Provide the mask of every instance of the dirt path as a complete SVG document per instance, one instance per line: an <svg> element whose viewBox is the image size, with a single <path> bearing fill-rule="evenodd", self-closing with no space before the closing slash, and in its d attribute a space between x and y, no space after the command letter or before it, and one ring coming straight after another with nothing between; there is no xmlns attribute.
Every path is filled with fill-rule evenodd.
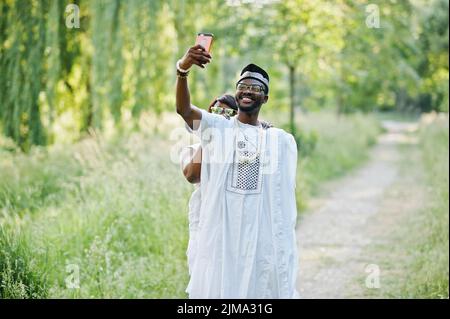
<svg viewBox="0 0 450 319"><path fill-rule="evenodd" d="M413 144L417 142L406 133L417 129L417 123L405 123L385 121L382 125L387 129L387 133L381 135L377 144L372 150L370 160L362 167L348 176L330 183L324 187L324 195L314 200L311 210L299 221L297 233L300 259L299 266L298 288L301 298L340 298L363 297L361 292L366 285L364 279L360 280L359 287L354 287L355 278L366 278L366 266L373 263L366 248L377 240L373 234L370 223L374 220L379 220L381 206L387 189L398 179L399 171L397 163L400 155L398 148L399 144Z"/></svg>

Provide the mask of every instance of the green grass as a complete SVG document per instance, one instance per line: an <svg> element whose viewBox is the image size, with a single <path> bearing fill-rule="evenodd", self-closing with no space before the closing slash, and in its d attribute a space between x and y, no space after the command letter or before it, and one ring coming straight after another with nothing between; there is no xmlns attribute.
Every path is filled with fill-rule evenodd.
<svg viewBox="0 0 450 319"><path fill-rule="evenodd" d="M47 295L47 289L44 270L38 268L32 257L32 252L29 247L27 241L19 234L5 227L0 227L0 299L13 298L45 298Z"/></svg>
<svg viewBox="0 0 450 319"><path fill-rule="evenodd" d="M437 121L430 125L423 126L420 132L420 146L422 161L424 167L427 196L427 203L419 215L412 221L408 233L410 237L405 239L408 244L407 251L415 257L409 266L411 270L409 280L401 287L400 294L405 297L422 298L449 298L449 194L449 130L447 117L446 121Z"/></svg>
<svg viewBox="0 0 450 319"><path fill-rule="evenodd" d="M173 140L169 139L170 134L166 130L156 133L139 132L107 139L98 136L85 139L73 145L61 145L45 148L35 148L28 154L23 154L7 143L0 141L0 297L7 298L184 298L188 277L185 252L188 239L187 204L193 188L184 180L178 165L169 160ZM322 181L341 175L365 160L369 149L379 131L375 117L354 115L337 119L332 113L309 114L302 130L318 135L316 147L308 156L300 157L297 186L299 207L304 209L308 198ZM79 271L79 288L68 288L67 283L76 277L73 266Z"/></svg>
<svg viewBox="0 0 450 319"><path fill-rule="evenodd" d="M168 161L170 144L156 137L132 136L113 145L104 144L97 139L89 139L72 147L56 148L46 151L39 149L27 156L20 154L14 155L2 154L1 175L1 188L3 192L0 203L2 229L19 224L33 250L23 250L24 255L31 254L37 266L48 273L49 295L53 297L121 297L183 297L187 277L184 252L187 245L187 203L191 188L182 178L178 166ZM68 275L66 268L68 264L78 265L80 274L80 289L66 289L65 280ZM20 278L13 279L19 282Z"/></svg>

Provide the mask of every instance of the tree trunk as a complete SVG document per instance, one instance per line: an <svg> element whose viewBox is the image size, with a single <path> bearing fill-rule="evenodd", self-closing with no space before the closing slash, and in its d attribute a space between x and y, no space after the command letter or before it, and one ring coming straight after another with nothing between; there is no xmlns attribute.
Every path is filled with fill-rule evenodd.
<svg viewBox="0 0 450 319"><path fill-rule="evenodd" d="M82 131L89 132L89 129L93 127L93 120L94 114L92 96L93 92L92 91L90 73L87 77L86 88L88 98L86 100L86 106L83 127L82 126ZM89 63L88 66L87 70L91 71L91 67Z"/></svg>
<svg viewBox="0 0 450 319"><path fill-rule="evenodd" d="M289 74L290 92L290 130L292 135L296 136L295 117L295 67L291 65L288 66L289 70Z"/></svg>

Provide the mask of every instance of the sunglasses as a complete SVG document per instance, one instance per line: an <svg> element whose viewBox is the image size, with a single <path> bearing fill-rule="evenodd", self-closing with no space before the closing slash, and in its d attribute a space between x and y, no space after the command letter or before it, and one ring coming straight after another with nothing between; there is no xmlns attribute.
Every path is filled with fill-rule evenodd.
<svg viewBox="0 0 450 319"><path fill-rule="evenodd" d="M224 114L228 116L229 117L235 116L237 113L236 111L232 109L219 106L220 104L218 101L212 108L211 106L211 111L212 113L221 115Z"/></svg>

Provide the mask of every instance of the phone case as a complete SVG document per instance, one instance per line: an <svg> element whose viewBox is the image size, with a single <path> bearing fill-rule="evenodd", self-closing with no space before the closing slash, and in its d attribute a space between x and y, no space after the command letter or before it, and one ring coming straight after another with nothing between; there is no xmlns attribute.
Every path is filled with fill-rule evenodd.
<svg viewBox="0 0 450 319"><path fill-rule="evenodd" d="M213 34L207 33L198 33L196 41L196 45L199 44L203 46L208 53L212 52L211 51L212 44L213 40Z"/></svg>

